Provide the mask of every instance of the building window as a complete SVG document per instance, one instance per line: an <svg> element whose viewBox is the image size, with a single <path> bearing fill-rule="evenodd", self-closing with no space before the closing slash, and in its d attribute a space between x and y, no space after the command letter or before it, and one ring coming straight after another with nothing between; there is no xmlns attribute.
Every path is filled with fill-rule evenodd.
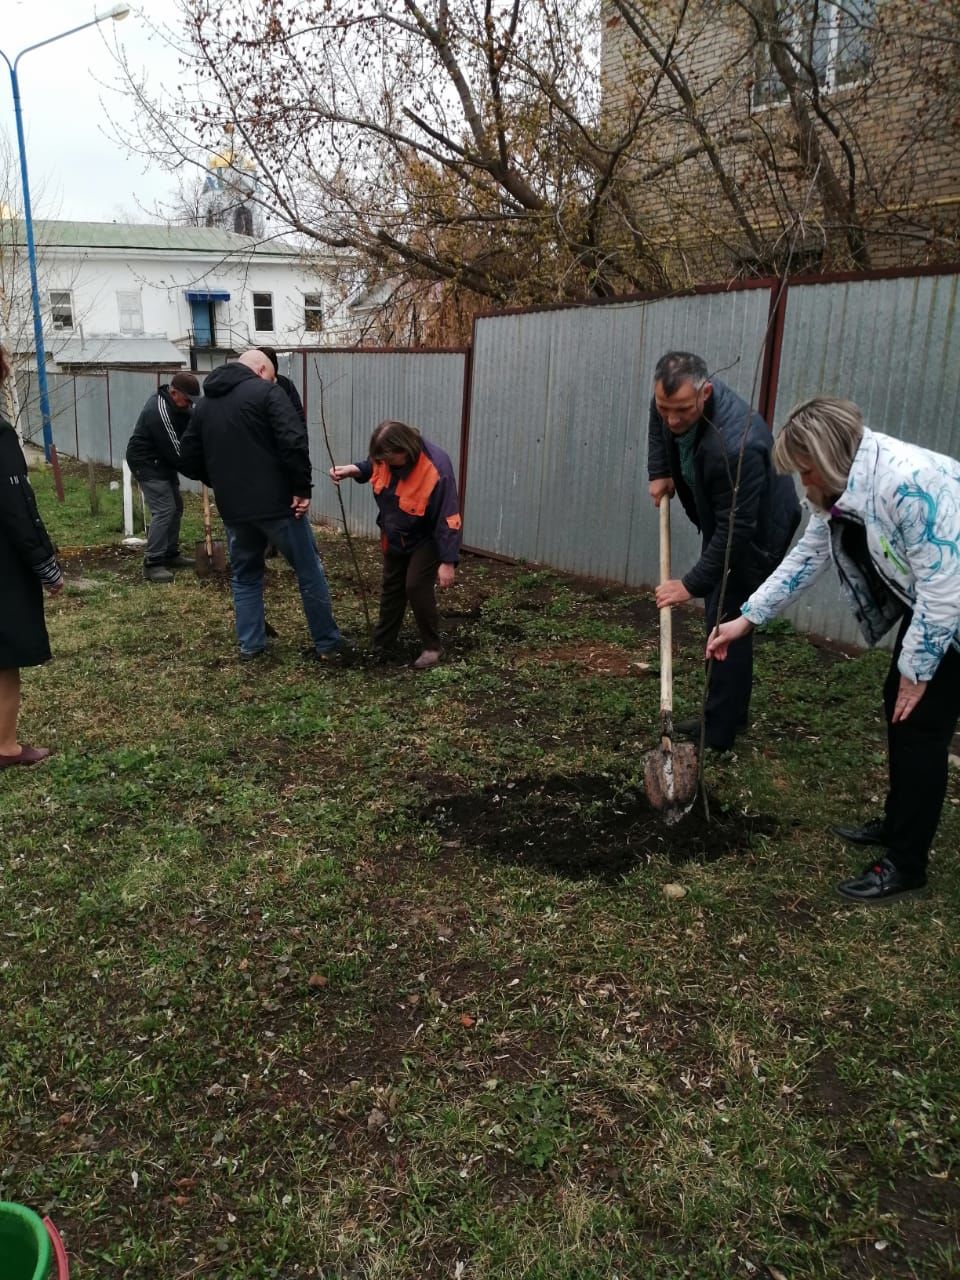
<svg viewBox="0 0 960 1280"><path fill-rule="evenodd" d="M875 20L876 0L842 0L841 4L822 0L798 0L780 8L780 38L785 45L802 83L809 84L812 74L820 88L828 91L860 80L867 74L871 63L870 32ZM757 50L756 73L752 96L753 107L778 103L787 100L787 91L771 59L769 42L761 40Z"/></svg>
<svg viewBox="0 0 960 1280"><path fill-rule="evenodd" d="M322 296L318 294L305 294L304 299L304 327L306 332L320 333L323 328L323 313Z"/></svg>
<svg viewBox="0 0 960 1280"><path fill-rule="evenodd" d="M72 295L70 290L57 291L51 290L49 296L50 300L51 322L54 330L72 330L74 325Z"/></svg>
<svg viewBox="0 0 960 1280"><path fill-rule="evenodd" d="M143 323L141 297L139 291L117 291L117 297L119 316L119 330L121 334L143 334Z"/></svg>
<svg viewBox="0 0 960 1280"><path fill-rule="evenodd" d="M259 332L274 332L273 305L272 293L254 292L252 296L253 302L254 329Z"/></svg>

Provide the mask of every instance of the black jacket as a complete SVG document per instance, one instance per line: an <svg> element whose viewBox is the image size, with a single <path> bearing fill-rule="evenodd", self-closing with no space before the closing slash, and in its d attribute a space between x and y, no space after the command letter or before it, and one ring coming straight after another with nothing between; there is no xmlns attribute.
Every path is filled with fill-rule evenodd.
<svg viewBox="0 0 960 1280"><path fill-rule="evenodd" d="M302 400L298 391L294 383L286 376L278 373L276 376L276 384L286 393L303 422L306 423L306 416Z"/></svg>
<svg viewBox="0 0 960 1280"><path fill-rule="evenodd" d="M160 386L157 393L148 398L138 418L126 450L126 460L132 472L139 478L161 478L175 481L179 469L180 443L190 421L190 411L180 410L169 397L169 385Z"/></svg>
<svg viewBox="0 0 960 1280"><path fill-rule="evenodd" d="M697 426L694 456L695 483L692 490L682 475L679 447L651 401L648 444L648 479L672 478L686 512L703 536L700 558L681 580L693 597L706 597L719 587L722 578L739 452L745 429L746 441L736 507L730 565L731 576L750 591L766 578L784 556L800 520L799 502L792 477L775 473L771 460L772 434L761 416L728 386L712 378L712 391Z"/></svg>
<svg viewBox="0 0 960 1280"><path fill-rule="evenodd" d="M213 370L204 381L204 395L193 410L190 425L181 443L180 471L213 487L220 516L226 524L290 516L292 497L308 497L313 493L307 429L282 388L261 378L241 363L230 363Z"/></svg>
<svg viewBox="0 0 960 1280"><path fill-rule="evenodd" d="M41 664L51 656L45 625L42 584L55 585L62 577L55 550L40 517L23 454L14 428L0 418L0 669Z"/></svg>

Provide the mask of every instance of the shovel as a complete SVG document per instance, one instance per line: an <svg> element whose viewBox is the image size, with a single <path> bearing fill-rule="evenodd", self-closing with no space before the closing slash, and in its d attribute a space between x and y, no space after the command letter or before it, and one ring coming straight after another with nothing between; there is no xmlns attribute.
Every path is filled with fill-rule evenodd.
<svg viewBox="0 0 960 1280"><path fill-rule="evenodd" d="M202 498L204 538L197 542L195 552L195 570L198 576L205 577L215 572L222 573L227 569L226 549L222 541L215 541L212 536L210 497L207 485L202 485Z"/></svg>
<svg viewBox="0 0 960 1280"><path fill-rule="evenodd" d="M674 744L672 672L672 609L668 606L660 609L660 663L661 685L660 725L661 743L659 749L649 752L644 763L644 782L646 794L653 808L664 812L667 823L675 823L687 812L696 797L698 778L698 765L695 747L690 743ZM664 494L659 502L660 556L660 584L671 578L669 495Z"/></svg>

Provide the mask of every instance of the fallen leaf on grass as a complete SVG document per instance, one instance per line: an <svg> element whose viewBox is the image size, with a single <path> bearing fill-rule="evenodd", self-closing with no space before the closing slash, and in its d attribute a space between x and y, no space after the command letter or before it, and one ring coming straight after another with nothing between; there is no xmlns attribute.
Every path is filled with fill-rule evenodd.
<svg viewBox="0 0 960 1280"><path fill-rule="evenodd" d="M374 1108L369 1113L367 1119L367 1125L368 1131L375 1132L385 1127L388 1123L388 1118L386 1114L378 1108Z"/></svg>
<svg viewBox="0 0 960 1280"><path fill-rule="evenodd" d="M663 886L662 892L665 897L672 900L678 900L686 896L687 891L682 885L675 883L668 883Z"/></svg>
<svg viewBox="0 0 960 1280"><path fill-rule="evenodd" d="M475 1025L475 1019L467 1014L462 1014L460 1017L460 1022L462 1026L469 1029Z"/></svg>
<svg viewBox="0 0 960 1280"><path fill-rule="evenodd" d="M317 989L325 987L328 983L328 979L325 975L318 973L310 974L308 981L308 987Z"/></svg>

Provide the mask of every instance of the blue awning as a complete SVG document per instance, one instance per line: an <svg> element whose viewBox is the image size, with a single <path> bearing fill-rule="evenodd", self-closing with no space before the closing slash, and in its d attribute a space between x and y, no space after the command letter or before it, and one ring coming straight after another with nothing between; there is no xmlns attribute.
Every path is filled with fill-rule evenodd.
<svg viewBox="0 0 960 1280"><path fill-rule="evenodd" d="M185 292L185 297L188 302L224 302L230 300L230 293L225 290L201 290L191 291L189 290Z"/></svg>

